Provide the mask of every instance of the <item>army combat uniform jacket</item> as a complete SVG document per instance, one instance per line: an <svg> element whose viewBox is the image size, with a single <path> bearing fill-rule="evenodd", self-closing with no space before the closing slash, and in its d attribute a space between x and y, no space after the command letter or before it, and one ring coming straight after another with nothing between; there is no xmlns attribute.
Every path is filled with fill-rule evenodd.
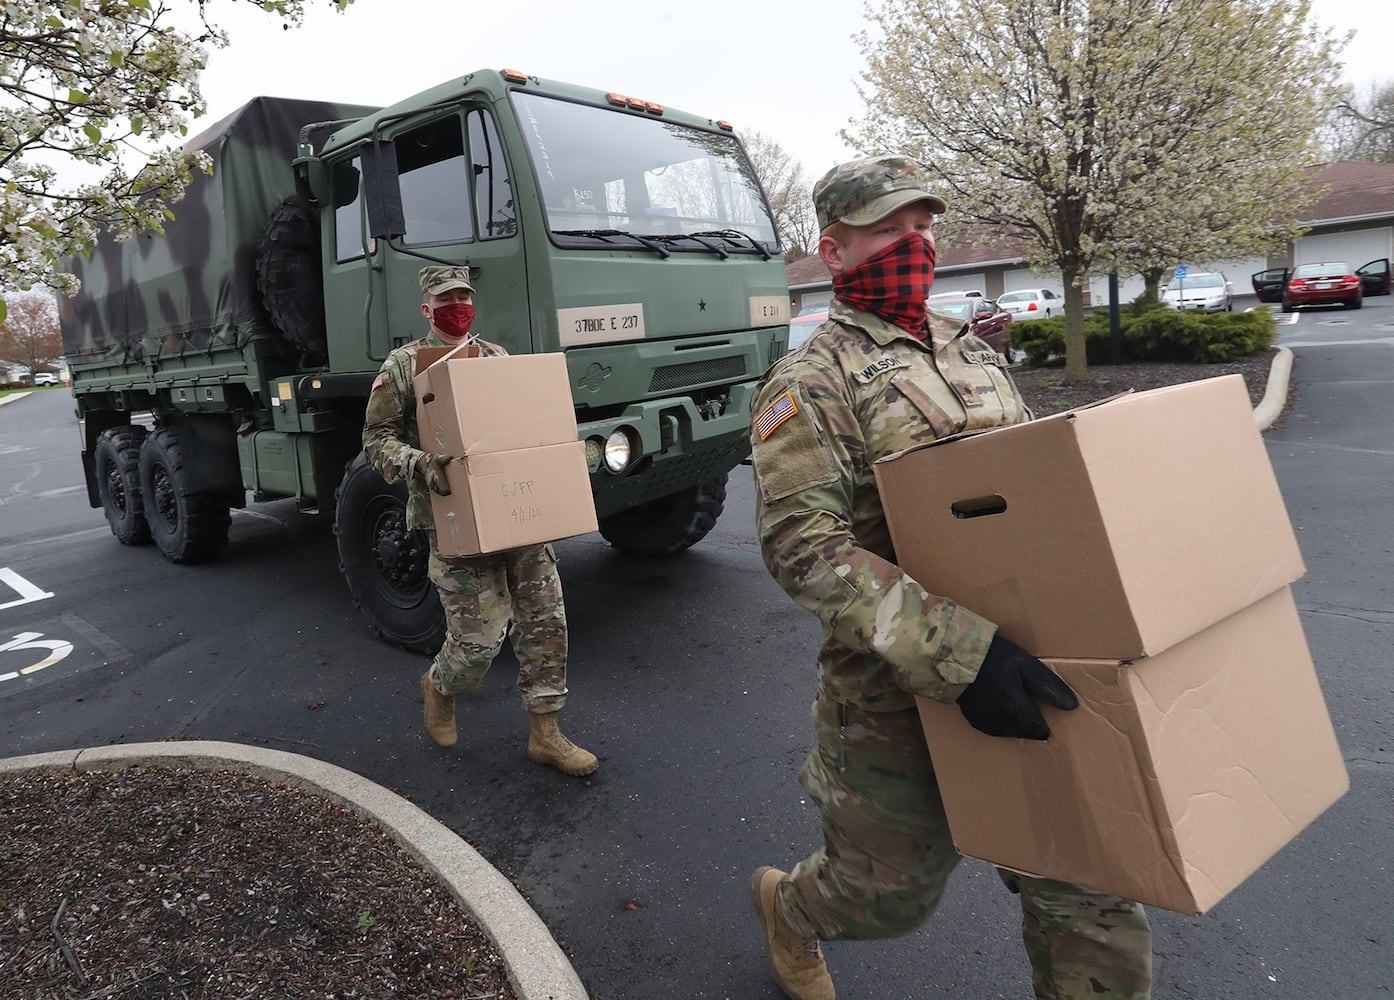
<svg viewBox="0 0 1394 1000"><path fill-rule="evenodd" d="M428 487L422 469L418 467L425 454L420 447L414 384L417 352L422 348L451 347L432 331L428 336L396 348L389 354L372 386L367 405L363 440L369 461L388 483L405 481L408 487L407 526L412 529L435 530ZM478 339L473 339L483 357L505 356L507 352L500 346Z"/></svg>
<svg viewBox="0 0 1394 1000"><path fill-rule="evenodd" d="M834 299L826 321L805 345L774 364L757 390L751 436L757 491L757 526L765 562L784 590L823 622L823 640L819 658L821 694L836 702L879 713L913 708L913 693L952 702L974 678L995 632L995 625L955 603L949 595L932 595L898 568L873 471L875 460L915 445L957 433L1027 421L1031 416L1006 371L1006 361L956 319L929 313L929 340L917 340L898 327Z"/></svg>

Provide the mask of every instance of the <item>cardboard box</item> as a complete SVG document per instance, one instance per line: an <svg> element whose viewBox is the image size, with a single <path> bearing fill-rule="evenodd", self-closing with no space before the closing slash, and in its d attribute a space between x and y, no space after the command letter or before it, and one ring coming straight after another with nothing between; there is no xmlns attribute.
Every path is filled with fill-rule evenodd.
<svg viewBox="0 0 1394 1000"><path fill-rule="evenodd" d="M1003 634L1038 655L1107 659L1154 655L1301 577L1304 565L1242 380L1233 375L1133 394L1029 423L918 447L877 462L875 472L899 565L932 593L947 597L997 623Z"/></svg>
<svg viewBox="0 0 1394 1000"><path fill-rule="evenodd" d="M577 430L565 360L561 353L479 358L473 349L424 349L418 353L416 382L418 432L424 449L456 457L446 468L451 495L430 497L437 535L437 548L443 555L470 555L500 551L595 531L598 527L583 442L577 440Z"/></svg>
<svg viewBox="0 0 1394 1000"><path fill-rule="evenodd" d="M557 353L495 357L462 356L452 352L435 361L425 348L418 355L418 373L415 379L419 436L423 450L459 456L545 446L578 440L575 413L564 355Z"/></svg>
<svg viewBox="0 0 1394 1000"><path fill-rule="evenodd" d="M447 466L447 478L452 490L450 497L431 496L439 552L466 555L500 551L595 531L597 524L583 442L573 441L541 447L467 455Z"/></svg>
<svg viewBox="0 0 1394 1000"><path fill-rule="evenodd" d="M1345 792L1348 780L1289 588L1285 588L1154 657L1132 661L1050 660L1050 664L1076 691L1082 705L1072 712L1045 710L1053 735L1045 742L988 737L969 727L956 705L920 700L919 708L956 847L961 853L1029 874L1056 878L1191 915L1213 907Z"/></svg>

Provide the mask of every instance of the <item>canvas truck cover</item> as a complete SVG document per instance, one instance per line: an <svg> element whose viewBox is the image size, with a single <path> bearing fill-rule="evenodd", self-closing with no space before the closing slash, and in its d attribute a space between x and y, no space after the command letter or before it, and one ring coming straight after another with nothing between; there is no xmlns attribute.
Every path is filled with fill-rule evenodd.
<svg viewBox="0 0 1394 1000"><path fill-rule="evenodd" d="M254 257L256 245L275 206L296 191L292 168L301 128L307 124L357 118L377 109L329 102L258 97L187 142L185 149L206 151L213 163L212 176L196 171L184 198L171 206L176 217L166 223L164 234L139 235L123 243L104 235L89 258L74 257L69 265L82 284L77 296L62 301L62 328L65 353L70 364L125 363L156 355L221 347L236 348L276 333L258 298Z"/></svg>

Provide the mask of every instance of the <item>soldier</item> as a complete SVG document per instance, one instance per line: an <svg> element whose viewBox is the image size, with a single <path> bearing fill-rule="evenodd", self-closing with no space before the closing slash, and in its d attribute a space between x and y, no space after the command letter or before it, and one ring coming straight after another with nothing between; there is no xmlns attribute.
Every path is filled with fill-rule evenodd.
<svg viewBox="0 0 1394 1000"><path fill-rule="evenodd" d="M439 554L428 492L450 495L445 469L453 457L420 450L413 379L418 349L475 343L484 357L507 355L505 350L472 334L474 292L467 267L431 266L421 268L422 314L430 323L429 335L390 352L373 384L367 407L363 445L372 464L389 483L405 479L408 489L407 527L424 530L430 542L429 574L440 595L448 626L445 642L421 681L426 729L436 746L451 747L456 744L455 696L473 691L481 682L510 630L519 668L517 686L530 719L529 759L579 777L597 771L597 757L569 741L557 724L566 696L567 631L562 589L551 545L534 545L498 553L466 557Z"/></svg>
<svg viewBox="0 0 1394 1000"><path fill-rule="evenodd" d="M926 310L935 260L934 216L947 206L928 191L925 169L910 158L882 157L837 165L815 185L813 196L821 233L818 251L834 277L829 320L764 376L753 405L752 435L758 529L766 566L795 601L820 617L824 632L813 712L816 742L799 778L821 812L825 845L786 873L770 866L755 870L750 885L772 972L785 993L796 1000L828 1000L836 994L818 943L825 940L889 938L913 931L933 913L957 859L912 695L957 702L969 723L992 736L1044 739L1050 732L1033 698L1067 710L1078 704L1073 693L1046 665L999 635L994 625L943 596L931 595L897 566L872 469L874 460L926 440L1031 419L1000 356L967 332L966 324ZM1144 998L1150 995L1150 930L1141 905L1071 885L1002 872L1003 879L1019 898L1037 998Z"/></svg>

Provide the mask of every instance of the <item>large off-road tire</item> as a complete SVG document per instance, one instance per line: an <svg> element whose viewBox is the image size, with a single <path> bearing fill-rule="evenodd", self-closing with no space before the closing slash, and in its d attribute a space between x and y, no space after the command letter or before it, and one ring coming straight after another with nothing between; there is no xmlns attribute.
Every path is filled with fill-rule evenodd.
<svg viewBox="0 0 1394 1000"><path fill-rule="evenodd" d="M303 198L291 195L273 210L256 248L255 259L258 292L273 323L287 341L302 349L306 364L317 365L327 361L327 341L320 248L320 223Z"/></svg>
<svg viewBox="0 0 1394 1000"><path fill-rule="evenodd" d="M406 487L400 483L388 485L370 464L362 452L349 462L337 491L334 530L340 558L339 567L349 587L354 604L365 614L373 631L386 641L413 651L435 654L445 638L445 619L436 589L428 575L429 542L424 532L408 529L406 521Z"/></svg>
<svg viewBox="0 0 1394 1000"><path fill-rule="evenodd" d="M714 526L724 508L727 477L724 473L719 479L710 480L630 509L599 519L599 531L609 544L622 551L644 556L667 556L683 551L703 539Z"/></svg>
<svg viewBox="0 0 1394 1000"><path fill-rule="evenodd" d="M151 539L150 529L144 514L139 475L140 450L147 431L143 426L124 425L107 429L98 438L93 451L94 476L103 511L113 534L123 545L147 545Z"/></svg>
<svg viewBox="0 0 1394 1000"><path fill-rule="evenodd" d="M167 427L155 430L145 438L140 450L139 477L142 502L151 538L165 557L176 563L193 563L209 559L226 545L230 524L230 507L225 497L215 493L191 491L184 471L185 466L178 428Z"/></svg>

